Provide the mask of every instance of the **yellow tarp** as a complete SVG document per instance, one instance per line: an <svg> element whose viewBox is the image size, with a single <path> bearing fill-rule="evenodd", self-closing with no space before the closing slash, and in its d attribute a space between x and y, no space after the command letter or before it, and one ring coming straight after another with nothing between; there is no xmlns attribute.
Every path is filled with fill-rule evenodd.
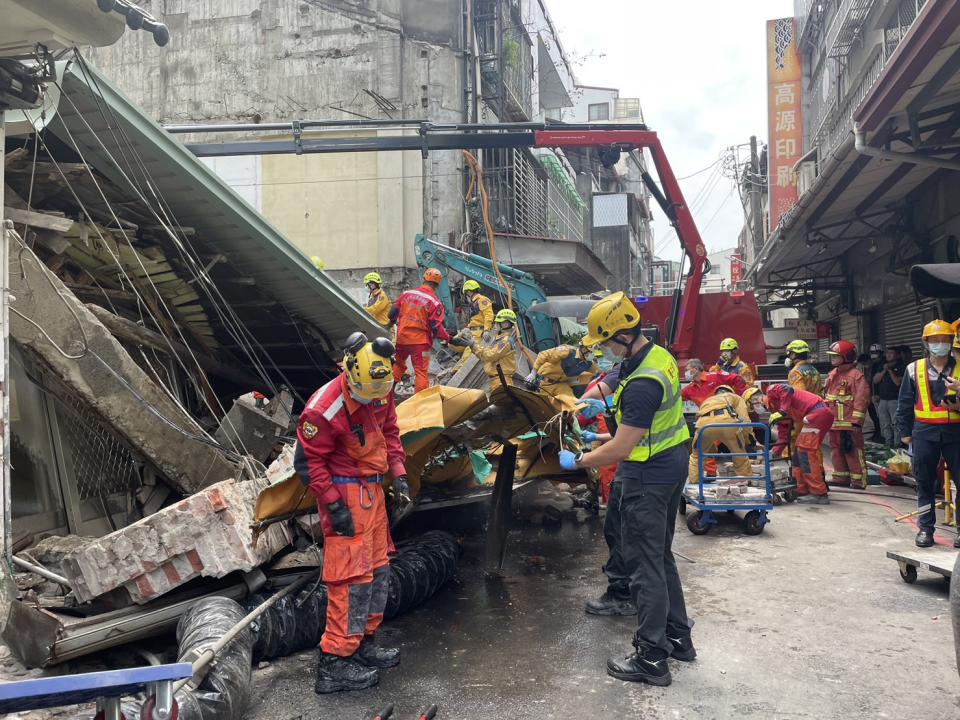
<svg viewBox="0 0 960 720"><path fill-rule="evenodd" d="M546 436L515 440L518 447L516 477L520 479L563 473L556 461L561 429L571 422L553 398L516 387L494 389L488 397L482 390L435 386L413 395L397 407L398 423L406 454L406 466L412 496L418 494L422 484L445 484L460 480L467 486L476 486L468 454L464 451L459 457L428 467L431 460L447 446L454 447L455 443L444 437L444 431L472 418L494 404L499 409L496 418L480 422L472 434L474 438L493 437L488 458L495 467L485 482L492 483L496 475L497 443L537 430ZM265 489L258 498L254 514L255 522L315 508L316 501L311 491L294 475Z"/></svg>

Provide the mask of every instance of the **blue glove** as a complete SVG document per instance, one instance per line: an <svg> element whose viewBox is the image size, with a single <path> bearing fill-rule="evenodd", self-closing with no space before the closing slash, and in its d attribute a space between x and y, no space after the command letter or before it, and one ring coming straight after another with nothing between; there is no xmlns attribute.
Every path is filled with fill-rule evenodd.
<svg viewBox="0 0 960 720"><path fill-rule="evenodd" d="M606 395L604 398L605 402L605 406L607 410L614 410L615 408L614 398L613 395Z"/></svg>
<svg viewBox="0 0 960 720"><path fill-rule="evenodd" d="M603 413L606 409L606 407L602 401L592 398L581 401L586 403L586 407L580 412L585 418L590 419L594 418Z"/></svg>
<svg viewBox="0 0 960 720"><path fill-rule="evenodd" d="M562 469L571 471L576 470L577 454L568 450L561 450L559 453L559 463Z"/></svg>
<svg viewBox="0 0 960 720"><path fill-rule="evenodd" d="M581 438L584 442L588 443L592 443L596 441L598 437L597 433L590 431L581 431Z"/></svg>

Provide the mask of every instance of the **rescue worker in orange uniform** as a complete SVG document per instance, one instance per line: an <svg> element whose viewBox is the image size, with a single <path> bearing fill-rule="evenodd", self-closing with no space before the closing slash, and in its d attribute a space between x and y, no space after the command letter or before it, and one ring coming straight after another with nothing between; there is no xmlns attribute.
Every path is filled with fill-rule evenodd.
<svg viewBox="0 0 960 720"><path fill-rule="evenodd" d="M401 444L393 395L393 343L382 337L371 342L359 331L348 339L341 373L311 396L299 418L294 463L299 476L315 495L324 535L323 579L328 591L326 627L320 642L315 690L318 694L363 689L378 683L378 668L394 667L400 661L399 650L377 645L373 636L381 623L388 596L390 536L382 481L391 476L396 511L409 503L404 450Z"/></svg>
<svg viewBox="0 0 960 720"><path fill-rule="evenodd" d="M422 285L414 290L408 290L400 295L390 312L390 320L397 324L396 351L396 361L393 368L395 382L399 383L405 374L407 357L411 359L415 372L415 390L419 392L429 387L428 369L430 352L434 339L449 343L450 337L444 326L444 308L436 293L442 279L440 271L429 267L424 273Z"/></svg>
<svg viewBox="0 0 960 720"><path fill-rule="evenodd" d="M750 365L740 359L739 354L739 343L733 338L726 338L721 341L720 348L720 357L717 363L710 368L710 372L724 372L737 375L741 377L747 385L753 384L756 378L753 370Z"/></svg>
<svg viewBox="0 0 960 720"><path fill-rule="evenodd" d="M772 386L767 390L765 406L772 413L780 413L785 419L778 425L777 442L771 449L771 455L779 456L786 447L791 425L799 427L798 439L795 448L794 476L797 482L798 502L808 502L814 504L829 504L828 488L825 482L821 446L824 438L835 422L833 414L823 399L816 394L781 383Z"/></svg>
<svg viewBox="0 0 960 720"><path fill-rule="evenodd" d="M381 276L376 272L369 272L364 277L364 282L368 289L369 295L364 308L373 318L379 324L384 327L389 327L390 323L389 315L391 307L391 303L385 291L381 288L382 282Z"/></svg>
<svg viewBox="0 0 960 720"><path fill-rule="evenodd" d="M833 472L830 485L865 490L867 481L864 448L863 425L872 396L870 383L856 364L857 354L854 343L841 339L833 343L827 353L833 368L827 377L825 388L825 399L834 417L830 438Z"/></svg>
<svg viewBox="0 0 960 720"><path fill-rule="evenodd" d="M957 391L960 387L960 363L950 354L955 338L955 326L938 319L926 324L923 329L923 341L927 350L927 356L907 365L900 387L897 412L898 437L913 450L912 470L917 484L918 507L916 545L920 547L933 546L936 523L936 497L939 483L938 470L940 459L944 459L955 483L960 479L960 405L957 401ZM954 546L960 548L960 537L955 537Z"/></svg>

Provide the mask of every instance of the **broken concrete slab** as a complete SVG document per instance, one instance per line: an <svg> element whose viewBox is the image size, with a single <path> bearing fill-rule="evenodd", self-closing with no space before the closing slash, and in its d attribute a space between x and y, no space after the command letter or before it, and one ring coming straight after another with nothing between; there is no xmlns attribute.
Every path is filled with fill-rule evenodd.
<svg viewBox="0 0 960 720"><path fill-rule="evenodd" d="M282 436L288 432L292 417L290 410L293 404L292 396L284 390L273 400L268 402L263 396L253 392L247 393L234 400L233 405L214 434L215 439L224 446L235 448L261 462L267 460Z"/></svg>
<svg viewBox="0 0 960 720"><path fill-rule="evenodd" d="M10 276L11 293L10 334L14 340L37 355L67 387L87 403L137 451L154 464L177 489L188 494L228 478L240 476L239 469L222 450L199 440L204 431L134 361L112 334L64 285L23 243L13 230L8 230L11 265L19 270Z"/></svg>
<svg viewBox="0 0 960 720"><path fill-rule="evenodd" d="M236 571L248 571L268 561L291 541L287 530L279 523L262 532L255 546L250 529L256 497L269 484L264 478L245 482L223 481L135 523L89 543L64 557L60 567L81 603L123 588L134 602L141 605L201 576L219 578Z"/></svg>

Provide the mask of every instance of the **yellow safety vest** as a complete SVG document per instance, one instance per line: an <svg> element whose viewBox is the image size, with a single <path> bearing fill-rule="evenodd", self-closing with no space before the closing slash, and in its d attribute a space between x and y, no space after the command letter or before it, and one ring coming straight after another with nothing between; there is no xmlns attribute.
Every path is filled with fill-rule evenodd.
<svg viewBox="0 0 960 720"><path fill-rule="evenodd" d="M614 394L615 417L618 424L622 423L622 413L621 400L624 389L634 380L640 378L649 378L659 383L664 391L660 408L655 413L651 427L646 435L627 457L627 461L646 462L656 455L683 443L691 437L684 417L677 362L668 351L657 345L653 345L640 365L624 380L620 382Z"/></svg>
<svg viewBox="0 0 960 720"><path fill-rule="evenodd" d="M928 362L925 357L916 361L915 366L915 384L917 389L914 410L915 420L922 422L932 424L960 423L960 413L941 405L933 404L928 373ZM952 376L955 380L959 377L960 362L954 368Z"/></svg>

